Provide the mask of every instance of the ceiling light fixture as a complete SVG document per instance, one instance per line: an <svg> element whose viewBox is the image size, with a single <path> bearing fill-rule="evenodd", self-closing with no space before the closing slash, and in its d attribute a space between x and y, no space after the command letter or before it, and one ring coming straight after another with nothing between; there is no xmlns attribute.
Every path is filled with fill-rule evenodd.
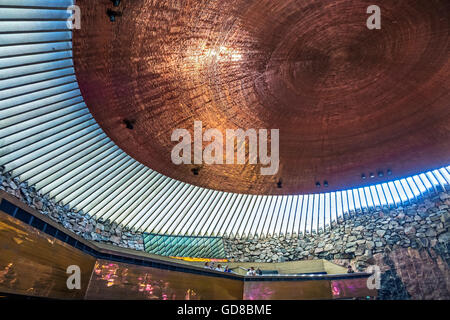
<svg viewBox="0 0 450 320"><path fill-rule="evenodd" d="M126 119L124 119L123 122L125 125L127 129L132 130L134 129L134 121Z"/></svg>
<svg viewBox="0 0 450 320"><path fill-rule="evenodd" d="M122 14L123 13L119 12L109 9L107 10L107 14L109 17L111 22L115 22L117 16L118 17L122 16Z"/></svg>

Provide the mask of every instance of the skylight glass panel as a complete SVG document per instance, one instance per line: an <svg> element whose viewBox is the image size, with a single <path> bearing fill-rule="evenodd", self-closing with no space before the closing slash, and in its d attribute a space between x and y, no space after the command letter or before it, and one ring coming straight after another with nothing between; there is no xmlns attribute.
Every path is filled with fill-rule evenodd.
<svg viewBox="0 0 450 320"><path fill-rule="evenodd" d="M278 235L282 233L281 227L282 221L286 212L285 208L286 204L286 199L288 198L284 196L280 196L278 197L279 201L278 208L275 209L274 215L271 228L273 231L274 229L273 233Z"/></svg>
<svg viewBox="0 0 450 320"><path fill-rule="evenodd" d="M300 218L297 211L299 196L294 194L291 198L290 211L289 222L287 226L287 233L289 233L293 235L298 233L298 228L297 228L299 224Z"/></svg>
<svg viewBox="0 0 450 320"><path fill-rule="evenodd" d="M415 198L415 196L413 192L406 179L403 179L399 180L399 182L400 186L401 184L402 189L406 196L407 200L411 200Z"/></svg>
<svg viewBox="0 0 450 320"><path fill-rule="evenodd" d="M252 215L250 216L247 228L249 230L247 234L252 237L256 235L258 223L259 219L260 220L264 204L267 200L267 197L262 196L258 196L254 207L252 211Z"/></svg>
<svg viewBox="0 0 450 320"><path fill-rule="evenodd" d="M113 184L114 191L110 193L106 192L101 193L101 195L97 196L91 201L85 204L81 203L76 206L77 208L81 208L87 212L93 212L94 207L101 207L107 214L111 208L119 203L123 204L130 196L131 198L130 190L134 190L133 186L134 186L148 176L149 171L142 165L135 163L136 164L133 169L126 174L123 179L126 180L124 184L119 181Z"/></svg>
<svg viewBox="0 0 450 320"><path fill-rule="evenodd" d="M393 199L395 204L398 205L402 203L402 201L399 195L393 182L388 182L387 184L391 195Z"/></svg>
<svg viewBox="0 0 450 320"><path fill-rule="evenodd" d="M319 229L323 230L324 229L325 213L325 197L323 193L322 193L318 195L318 207L317 228L314 229Z"/></svg>
<svg viewBox="0 0 450 320"><path fill-rule="evenodd" d="M309 206L309 195L302 195L301 198L301 204L299 208L300 212L300 217L299 234L300 232L303 234L305 233L307 226L308 204Z"/></svg>
<svg viewBox="0 0 450 320"><path fill-rule="evenodd" d="M388 201L384 193L382 186L382 184L378 184L374 186L374 187L376 191L375 191L378 197L379 203L380 201L380 206L386 206L388 205Z"/></svg>
<svg viewBox="0 0 450 320"><path fill-rule="evenodd" d="M223 192L215 192L208 207L205 206L205 209L203 213L199 218L198 222L195 226L191 226L191 230L189 232L190 235L200 236L204 236L206 234L207 230L207 222L210 217L211 213L213 212L216 207L220 206L220 202L223 200L224 194Z"/></svg>
<svg viewBox="0 0 450 320"><path fill-rule="evenodd" d="M367 201L364 192L363 188L358 188L357 191L357 195L354 196L357 197L359 201L361 209L369 207L368 206Z"/></svg>
<svg viewBox="0 0 450 320"><path fill-rule="evenodd" d="M168 211L161 221L156 225L154 229L155 233L159 233L164 234L168 229L177 219L181 213L192 200L196 195L200 189L190 186L189 190L187 190L180 196L180 201L173 205L173 210Z"/></svg>
<svg viewBox="0 0 450 320"><path fill-rule="evenodd" d="M142 210L147 211L146 218L141 220L140 224L137 224L137 228L144 230L147 230L149 227L149 225L155 226L160 221L161 217L163 211L167 212L170 207L171 201L166 195L172 193L176 194L182 190L183 190L183 185L177 181L178 182L172 183L168 183L166 187L167 189L161 192L162 196L158 200L157 204L153 207L146 209Z"/></svg>
<svg viewBox="0 0 450 320"><path fill-rule="evenodd" d="M395 203L392 197L391 193L387 184L388 183L383 183L382 185L381 183L381 188L383 192L384 193L382 193L386 201L388 206L394 205Z"/></svg>
<svg viewBox="0 0 450 320"><path fill-rule="evenodd" d="M433 170L432 172L434 177L435 177L438 182L442 187L443 188L445 189L445 187L447 183L447 182L443 176L441 174L439 170Z"/></svg>
<svg viewBox="0 0 450 320"><path fill-rule="evenodd" d="M269 211L270 209L273 205L274 200L274 196L266 196L267 200L264 205L261 217L258 222L257 234L258 236L262 236L265 234L264 231L264 226L267 220L267 216L270 214Z"/></svg>
<svg viewBox="0 0 450 320"><path fill-rule="evenodd" d="M336 192L336 205L337 211L336 213L337 219L343 218L344 212L345 211L344 208L343 193L339 191L340 192Z"/></svg>
<svg viewBox="0 0 450 320"><path fill-rule="evenodd" d="M266 224L265 233L269 235L274 235L275 224L279 214L280 214L280 208L281 200L280 196L274 196L273 202L265 223Z"/></svg>
<svg viewBox="0 0 450 320"><path fill-rule="evenodd" d="M416 185L421 193L426 193L428 191L425 185L418 175L414 176L412 178L416 184Z"/></svg>
<svg viewBox="0 0 450 320"><path fill-rule="evenodd" d="M241 237L243 236L247 236L249 235L251 226L250 226L249 222L254 214L255 214L255 207L257 203L261 201L261 196L252 196L254 197L249 197L247 202L248 204L247 208L245 211L245 217L243 217L242 221L238 227L238 233Z"/></svg>
<svg viewBox="0 0 450 320"><path fill-rule="evenodd" d="M231 193L223 193L223 194L219 202L219 203L220 204L213 208L213 210L205 223L204 227L202 228L208 230L202 235L209 235L213 234L213 230L215 226L216 217L217 217L220 211L221 213L223 209L229 201L231 199L232 195Z"/></svg>
<svg viewBox="0 0 450 320"><path fill-rule="evenodd" d="M379 197L378 192L375 186L370 186L368 189L368 193L370 193L372 201L373 208L374 207L380 207L381 205Z"/></svg>
<svg viewBox="0 0 450 320"><path fill-rule="evenodd" d="M375 207L371 192L370 188L369 187L365 187L363 188L362 189L362 193L363 193L367 209L368 208L373 208Z"/></svg>
<svg viewBox="0 0 450 320"><path fill-rule="evenodd" d="M449 185L450 183L450 175L448 171L444 168L440 168L442 169L439 169L439 171L442 176L445 180L446 185Z"/></svg>
<svg viewBox="0 0 450 320"><path fill-rule="evenodd" d="M236 234L240 224L237 224L237 221L242 221L242 219L248 206L249 199L252 196L248 195L244 195L241 199L239 204L237 204L233 211L231 218L227 224L228 224L228 226L226 230L227 234Z"/></svg>
<svg viewBox="0 0 450 320"><path fill-rule="evenodd" d="M325 226L330 226L332 217L331 218L332 205L334 208L334 201L332 201L332 195L334 195L334 191L333 193L326 193L325 196Z"/></svg>
<svg viewBox="0 0 450 320"><path fill-rule="evenodd" d="M362 200L366 201L365 200L363 195L362 199L360 196L359 189L354 189L352 190L353 196L353 198L355 202L355 210L356 208L357 212L361 212L363 208L363 204Z"/></svg>
<svg viewBox="0 0 450 320"><path fill-rule="evenodd" d="M344 216L347 216L350 212L350 201L349 203L348 195L346 190L345 190L341 192L341 198L343 206L343 212Z"/></svg>
<svg viewBox="0 0 450 320"><path fill-rule="evenodd" d="M224 223L230 215L232 208L238 203L242 196L241 194L232 194L231 200L229 203L225 204L224 210L220 213L219 217L216 217L216 222L217 220L215 227L214 227L212 235L217 235L221 233L221 230L225 230L226 225L224 225Z"/></svg>
<svg viewBox="0 0 450 320"><path fill-rule="evenodd" d="M134 185L130 186L131 190L127 188L124 191L121 198L117 197L117 198L122 200L114 204L114 199L109 203L106 206L102 206L101 203L91 209L94 213L98 211L98 216L101 217L105 216L105 219L109 218L115 221L119 221L125 218L128 213L135 209L138 205L138 204L143 202L147 198L146 193L151 183L157 176L156 172L151 172L145 175L143 180L138 180L136 187ZM190 186L179 184L179 188L187 189ZM174 199L178 199L181 194L179 191ZM128 192L126 191L137 190L135 193ZM106 207L112 204L111 208ZM159 216L160 220L164 216Z"/></svg>
<svg viewBox="0 0 450 320"><path fill-rule="evenodd" d="M422 182L426 188L428 190L426 191L431 191L432 188L433 190L433 186L432 184L426 175L422 173L423 174L419 174L419 177Z"/></svg>
<svg viewBox="0 0 450 320"><path fill-rule="evenodd" d="M398 181L394 181L394 184L393 182L396 191L400 198L402 202L404 202L408 201L408 199L407 195L406 195L404 190L399 181L397 180Z"/></svg>
<svg viewBox="0 0 450 320"><path fill-rule="evenodd" d="M197 229L202 218L206 211L210 206L214 199L217 194L211 190L209 191L201 201L197 201L197 206L193 206L193 208L190 212L189 216L187 216L185 220L181 223L182 227L178 234L186 235L187 234L193 235L194 234L199 234ZM176 229L175 231L176 235L177 233Z"/></svg>
<svg viewBox="0 0 450 320"><path fill-rule="evenodd" d="M284 197L285 199L284 208L284 212L283 219L281 225L281 233L285 235L291 234L291 229L288 227L292 225L293 217L292 202L293 204L293 196L289 195Z"/></svg>
<svg viewBox="0 0 450 320"><path fill-rule="evenodd" d="M236 213L240 210L242 203L245 199L246 195L240 194L239 194L233 204L228 210L226 214L222 215L222 221L219 227L218 226L219 230L218 232L220 232L229 236L236 236L234 235L233 224L234 220L236 217Z"/></svg>
<svg viewBox="0 0 450 320"><path fill-rule="evenodd" d="M132 170L136 168L137 164L134 160L129 158L124 162L122 166L117 166L114 170L110 172L110 175L105 176L99 181L100 185L90 185L86 184L84 185L85 191L75 198L76 193L69 194L66 198L69 202L71 206L76 207L78 206L81 207L85 204L90 203L104 194L106 193L104 192L116 184L118 188L122 185L126 185L130 178L129 174ZM85 187L89 186L89 188Z"/></svg>
<svg viewBox="0 0 450 320"><path fill-rule="evenodd" d="M408 177L406 180L412 191L414 195L415 196L417 197L421 195L421 193L417 185L417 184L412 177Z"/></svg>
<svg viewBox="0 0 450 320"><path fill-rule="evenodd" d="M308 216L306 230L307 232L311 233L314 227L314 226L317 222L316 214L317 208L317 194L312 194L308 195L309 200L308 203Z"/></svg>
<svg viewBox="0 0 450 320"><path fill-rule="evenodd" d="M123 223L131 228L138 222L140 217L147 213L154 205L157 200L159 200L159 196L157 199L155 196L155 188L156 192L160 192L162 188L166 186L165 182L169 179L155 179L149 186L146 192L145 200L141 202L139 206L137 207L124 218Z"/></svg>

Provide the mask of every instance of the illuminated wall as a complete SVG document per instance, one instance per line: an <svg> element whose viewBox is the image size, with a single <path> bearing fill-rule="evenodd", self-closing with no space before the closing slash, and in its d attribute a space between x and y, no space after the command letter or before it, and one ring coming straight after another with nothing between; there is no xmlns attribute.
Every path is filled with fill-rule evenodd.
<svg viewBox="0 0 450 320"><path fill-rule="evenodd" d="M367 277L351 278L328 277L327 279L323 279L317 278L313 280L293 281L286 280L272 281L246 281L244 284L244 300L307 300L330 299L342 299L356 297L362 298L369 297L377 297L377 291L368 289L367 284Z"/></svg>
<svg viewBox="0 0 450 320"><path fill-rule="evenodd" d="M224 259L226 256L222 238L218 237L199 237L167 235L148 234L144 232L144 247L146 252L167 256L182 257L196 257L201 258Z"/></svg>
<svg viewBox="0 0 450 320"><path fill-rule="evenodd" d="M133 265L120 263L114 263L104 260L97 260L93 274L87 292L86 299L123 299L178 300L195 300L216 299L235 300L242 299L243 293L243 282L238 279L228 279L187 273Z"/></svg>
<svg viewBox="0 0 450 320"><path fill-rule="evenodd" d="M57 299L83 299L89 282L90 275L95 263L95 258L52 236L5 213L0 210L0 292ZM66 283L68 278L67 269L70 265L76 265L80 267L81 275L81 290L68 290ZM18 209L16 213L17 218L31 219L32 217L23 210ZM30 223L43 225L39 220Z"/></svg>

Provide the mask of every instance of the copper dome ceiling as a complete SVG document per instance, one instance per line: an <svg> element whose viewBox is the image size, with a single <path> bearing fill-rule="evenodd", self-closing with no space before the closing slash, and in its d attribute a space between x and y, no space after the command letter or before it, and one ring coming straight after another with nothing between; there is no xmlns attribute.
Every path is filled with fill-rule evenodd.
<svg viewBox="0 0 450 320"><path fill-rule="evenodd" d="M295 194L320 191L316 187L316 181L328 181L329 187L321 190L329 191L372 184L448 165L450 158L450 63L449 59L450 5L449 0L376 1L381 10L381 30L368 30L366 26L368 1L280 0L175 1L123 0L117 9L109 0L96 1L78 0L82 15L82 28L73 33L75 71L82 94L94 118L117 145L138 161L157 171L175 179L211 189L252 194ZM171 151L176 143L171 141L172 130L179 128L193 129L194 121L202 121L204 129L280 129L280 169L275 176L260 176L260 165L201 165L198 176L191 173L192 165L176 165L171 162ZM361 174L392 169L393 175L362 180ZM112 24L106 12L109 8L123 13ZM124 119L133 122L133 130L125 128ZM282 189L276 186L281 179Z"/></svg>
<svg viewBox="0 0 450 320"><path fill-rule="evenodd" d="M311 194L283 195L256 195L217 191L196 186L169 178L140 163L124 152L108 137L89 112L79 88L72 58L72 35L80 30L71 30L73 25L66 23L72 12L67 9L75 0L0 0L0 167L11 175L17 183L26 183L46 198L95 218L108 220L133 229L161 235L252 237L279 235L293 236L298 234L320 232L333 224L352 218L355 214L381 208L387 209L406 205L438 191L450 190L450 166L428 171L417 168L418 174L398 179L389 176L369 178L369 172L366 180L371 186L333 191L323 188ZM449 148L444 148L439 159L443 159ZM446 140L446 135L439 136Z"/></svg>

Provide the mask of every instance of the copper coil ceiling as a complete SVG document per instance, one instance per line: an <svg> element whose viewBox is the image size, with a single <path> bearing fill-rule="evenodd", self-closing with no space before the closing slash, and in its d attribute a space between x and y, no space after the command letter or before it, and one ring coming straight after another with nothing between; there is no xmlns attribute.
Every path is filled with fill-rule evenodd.
<svg viewBox="0 0 450 320"><path fill-rule="evenodd" d="M208 119L203 116L214 105L205 99L205 109L193 108L185 110L185 122L168 123L166 117L180 118L181 114L172 112L173 104L161 99L160 113L136 112L126 114L129 126L119 117L117 124L107 136L105 123L98 124L89 111L103 111L104 119L109 111L112 117L116 101L106 99L112 94L118 99L127 99L132 91L126 91L133 81L144 89L157 77L135 80L123 78L137 70L123 68L141 56L128 57L122 53L132 48L119 42L139 36L128 32L128 38L118 32L129 11L135 12L134 19L151 10L171 11L158 0L158 9L149 5L135 9L144 2L123 0L117 9L109 1L77 2L82 8L82 29L71 31L67 21L73 0L0 0L0 166L18 180L27 183L46 197L76 210L132 228L156 234L175 235L250 237L317 232L358 212L366 212L372 208L389 208L406 205L434 192L448 189L450 185L448 111L448 62L442 56L448 54L448 23L446 3L438 1L410 2L415 13L408 21L408 28L417 31L413 40L404 33L397 37L389 50L393 54L408 44L404 60L395 59L390 66L397 75L384 68L384 77L405 94L394 106L388 105L376 112L365 115L361 106L359 119L348 118L344 114L354 117L349 110L337 110L335 118L353 126L345 130L359 130L368 136L377 123L364 120L366 115L383 122L387 127L376 127L377 132L394 132L392 136L378 136L379 145L368 144L365 150L358 153L356 148L347 156L352 162L339 162L345 154L333 156L336 173L323 178L317 174L311 178L311 185L320 180L321 188L309 194L283 195L254 195L212 190L213 183L220 184L217 189L227 189L226 177L235 179L232 189L238 192L248 185L267 188L266 193L289 193L296 176L287 176L282 172L323 172L326 158L307 163L304 157L315 150L308 149L292 151L287 159L282 147L280 174L269 183L254 170L254 175L249 178L250 166L224 166L217 176L207 170L219 170L217 166L202 166L195 177L189 169L175 166L168 174L179 179L172 179L151 169L155 159L170 154L171 145L160 145L155 143L171 130L168 126L192 128L193 120L202 120L206 127L220 123L245 128L254 120L253 127L257 129L264 113L245 118L241 113L250 108L253 95L244 96L250 102L239 109L236 104L235 115L224 118L231 109L219 109ZM311 121L310 130L314 130L312 113L305 109L294 119L295 110L284 109L284 122L280 127L280 144L307 142L300 134L286 141L286 133L297 131L313 135L305 127ZM117 130L124 136L121 147L125 148L135 140L161 149L145 165L132 158L109 138ZM214 61L216 67L229 67L245 58L247 66L258 57L224 50L232 55L226 61ZM160 124L151 117L145 131L152 140L141 139L135 132L142 130L138 114L159 117ZM346 167L351 168L347 187L334 192L340 182L336 179ZM112 24L106 14L107 8L122 10L122 15ZM147 102L155 103L156 95L139 102L141 110L146 110ZM380 3L382 10L382 30L388 21L385 16L387 6ZM115 75L114 86L103 87L101 81L109 79ZM178 71L179 85L188 86L190 82L180 81L187 75ZM85 103L78 80L93 104ZM195 184L210 183L204 188L179 181L192 179ZM394 154L393 160L376 162L369 154L381 159ZM165 47L166 53L179 47L173 42ZM422 81L416 91L406 92L418 80ZM412 70L407 78L399 73L403 68ZM151 31L152 26L144 16L146 25L136 24ZM166 131L156 131L164 121L168 124ZM145 149L143 145L132 155L137 158ZM281 122L272 110L273 126ZM152 53L160 55L156 48L146 51L149 58ZM382 76L374 67L373 81ZM191 12L192 19L198 19L199 9ZM91 69L81 64L84 60L93 63ZM75 36L75 57L72 52L72 36ZM80 39L88 48L80 52ZM292 168L296 160L306 165ZM444 167L427 170L440 162ZM424 58L409 61L419 53ZM170 18L157 14L158 21ZM289 125L295 122L303 123L296 128ZM417 173L407 177L401 175L413 171ZM410 100L418 94L420 102ZM175 90L181 97L186 91ZM400 8L410 8L401 1ZM245 13L243 6L236 15ZM220 13L226 13L226 3ZM210 82L221 77L209 77ZM395 92L390 88L384 88L386 92ZM364 137L354 136L355 142ZM340 61L346 56L338 53ZM84 38L90 31L92 38ZM421 78L426 71L429 78ZM272 37L283 37L279 32ZM131 106L123 104L124 111ZM399 83L392 83L397 76Z"/></svg>
<svg viewBox="0 0 450 320"><path fill-rule="evenodd" d="M225 191L256 194L294 194L317 191L315 183L327 181L331 190L367 185L361 178L361 174L389 168L399 177L446 165L450 158L449 2L445 0L376 1L381 10L381 30L369 30L366 25L368 1L291 0L167 1L122 1L119 7L113 7L110 1L93 1L79 0L82 13L82 28L74 33L74 54L76 71L82 93L93 116L114 142L134 158L153 169L170 177L199 186ZM176 127L193 131L194 121L202 121L203 129L216 128L223 132L227 129L280 129L280 169L276 175L260 175L260 164L230 165L201 165L198 176L192 174L193 165L174 165L169 157L176 142L171 141L171 133ZM121 11L113 24L106 14L107 8ZM133 121L133 130L127 129L123 121ZM276 185L281 179L282 189Z"/></svg>

